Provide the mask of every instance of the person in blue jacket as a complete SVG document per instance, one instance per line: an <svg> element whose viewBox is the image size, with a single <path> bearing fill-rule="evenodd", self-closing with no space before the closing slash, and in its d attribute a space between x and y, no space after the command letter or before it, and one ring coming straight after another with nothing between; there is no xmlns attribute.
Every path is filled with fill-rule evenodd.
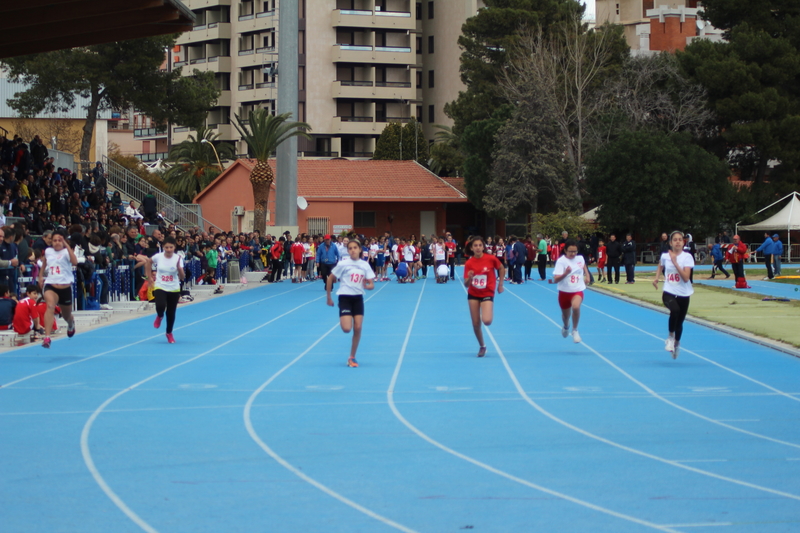
<svg viewBox="0 0 800 533"><path fill-rule="evenodd" d="M772 266L774 245L773 240L767 232L764 233L765 239L763 243L756 249L756 253L762 253L765 261L767 273L767 277L763 278L765 280L770 280L774 278L773 265Z"/></svg>
<svg viewBox="0 0 800 533"><path fill-rule="evenodd" d="M775 276L781 276L781 259L784 249L783 244L780 240L778 233L772 235L773 247L773 262L774 266L773 271Z"/></svg>
<svg viewBox="0 0 800 533"><path fill-rule="evenodd" d="M713 259L713 264L710 278L714 280L717 269L725 275L727 280L730 276L730 275L725 269L723 265L724 261L724 254L721 248L720 243L709 243L708 246L711 255Z"/></svg>
<svg viewBox="0 0 800 533"><path fill-rule="evenodd" d="M332 270L340 260L339 248L331 240L331 235L325 235L323 242L318 246L316 260L319 267L320 279L327 280Z"/></svg>

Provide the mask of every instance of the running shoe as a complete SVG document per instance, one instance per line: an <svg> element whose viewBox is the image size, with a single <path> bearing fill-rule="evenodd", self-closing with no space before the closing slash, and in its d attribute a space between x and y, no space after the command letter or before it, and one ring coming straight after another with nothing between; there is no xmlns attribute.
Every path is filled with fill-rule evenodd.
<svg viewBox="0 0 800 533"><path fill-rule="evenodd" d="M171 343L175 343L175 341L174 337L172 333L167 333L166 336L168 343L173 344Z"/></svg>
<svg viewBox="0 0 800 533"><path fill-rule="evenodd" d="M347 363L348 367L357 368L358 366L358 364L355 358L349 358Z"/></svg>
<svg viewBox="0 0 800 533"><path fill-rule="evenodd" d="M673 359L677 359L680 351L679 343L676 342L673 349L672 354Z"/></svg>
<svg viewBox="0 0 800 533"><path fill-rule="evenodd" d="M157 316L154 321L153 325L155 329L159 329L162 322L162 318L161 316Z"/></svg>
<svg viewBox="0 0 800 533"><path fill-rule="evenodd" d="M67 332L67 336L70 338L74 336L76 331L75 326L75 324L74 319L68 326Z"/></svg>
<svg viewBox="0 0 800 533"><path fill-rule="evenodd" d="M44 337L42 344L43 349L44 348L48 348L49 349L51 345L51 341L50 337Z"/></svg>
<svg viewBox="0 0 800 533"><path fill-rule="evenodd" d="M674 338L670 336L666 339L665 346L665 350L669 352L673 352L674 350L675 343Z"/></svg>
<svg viewBox="0 0 800 533"><path fill-rule="evenodd" d="M563 338L567 338L568 334L569 336L569 331L568 327L562 327L561 333Z"/></svg>
<svg viewBox="0 0 800 533"><path fill-rule="evenodd" d="M486 347L484 346L485 347L480 347L477 357L481 358L485 356L486 352Z"/></svg>
<svg viewBox="0 0 800 533"><path fill-rule="evenodd" d="M572 334L574 343L580 343L582 340L580 335L578 331L577 330L573 330Z"/></svg>

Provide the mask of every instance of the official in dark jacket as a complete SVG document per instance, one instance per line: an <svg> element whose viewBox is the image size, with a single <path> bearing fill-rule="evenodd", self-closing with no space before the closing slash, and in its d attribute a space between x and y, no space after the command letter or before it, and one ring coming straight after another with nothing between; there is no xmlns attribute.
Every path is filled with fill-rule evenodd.
<svg viewBox="0 0 800 533"><path fill-rule="evenodd" d="M620 261L622 254L622 248L621 243L617 242L615 234L610 234L609 240L606 244L607 262L607 281L609 284L614 283L619 283L620 275ZM612 268L616 275L612 278Z"/></svg>
<svg viewBox="0 0 800 533"><path fill-rule="evenodd" d="M636 245L632 238L632 236L629 232L626 236L626 242L622 243L623 262L626 273L626 284L632 284L635 282L634 275L634 269L636 262Z"/></svg>

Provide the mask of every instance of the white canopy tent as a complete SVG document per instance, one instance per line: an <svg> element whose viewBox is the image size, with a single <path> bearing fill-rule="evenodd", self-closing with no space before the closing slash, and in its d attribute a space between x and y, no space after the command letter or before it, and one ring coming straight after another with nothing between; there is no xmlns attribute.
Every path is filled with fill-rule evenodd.
<svg viewBox="0 0 800 533"><path fill-rule="evenodd" d="M602 206L598 206L586 212L579 216L593 223L596 222L597 216L597 210Z"/></svg>
<svg viewBox="0 0 800 533"><path fill-rule="evenodd" d="M777 213L765 220L758 223L747 225L737 226L736 230L755 231L766 231L787 230L788 235L787 239L788 259L791 262L791 230L800 230L800 192L793 192L759 211L759 213L781 202L787 198L791 198L788 204Z"/></svg>

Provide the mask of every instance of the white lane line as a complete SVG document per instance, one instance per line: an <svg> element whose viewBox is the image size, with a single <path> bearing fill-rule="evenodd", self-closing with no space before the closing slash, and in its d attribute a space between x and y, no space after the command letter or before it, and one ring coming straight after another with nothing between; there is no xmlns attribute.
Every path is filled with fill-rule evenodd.
<svg viewBox="0 0 800 533"><path fill-rule="evenodd" d="M303 480L326 494L352 508L386 525L406 533L417 533L416 531L379 514L353 501L312 478L281 457L262 440L254 429L251 418L252 407L257 396L277 378L307 354L331 333L340 327L339 322L321 336L305 350L273 375L251 394L244 407L243 416L244 424L248 433L260 448L279 464ZM386 283L377 291L366 300L369 301L390 284Z"/></svg>
<svg viewBox="0 0 800 533"><path fill-rule="evenodd" d="M728 459L692 459L688 460L674 460L675 462L682 463L691 463L714 462L728 462Z"/></svg>
<svg viewBox="0 0 800 533"><path fill-rule="evenodd" d="M718 419L719 422L760 422L760 419Z"/></svg>
<svg viewBox="0 0 800 533"><path fill-rule="evenodd" d="M796 397L796 393L787 393L735 370L703 356L691 350L685 348L681 345L681 352L690 354L731 373L777 393L792 400L800 402L800 397ZM590 306L584 305L585 307L628 326L640 332L662 341L662 338L652 333L611 315Z"/></svg>
<svg viewBox="0 0 800 533"><path fill-rule="evenodd" d="M559 418L543 408L529 397L522 387L490 330L487 327L487 332L519 394L535 409L548 418L564 426L588 437L625 451L663 463L687 470L698 474L765 492L800 501L800 496L713 473L658 456L624 445L589 432L571 424ZM513 293L511 293L561 329L561 326ZM604 360L615 366L584 342L580 343Z"/></svg>
<svg viewBox="0 0 800 533"><path fill-rule="evenodd" d="M120 391L101 404L92 414L84 425L81 436L80 445L83 458L87 468L99 486L114 504L140 528L149 533L157 533L157 531L125 504L121 498L116 494L106 482L95 465L89 447L89 436L93 423L106 407L118 398L144 384L174 369L197 360L219 348L223 347L260 329L280 319L309 304L323 297L319 297L302 304L254 328L187 360L167 368Z"/></svg>
<svg viewBox="0 0 800 533"><path fill-rule="evenodd" d="M700 419L730 430L768 441L800 449L800 444L798 444L771 437L736 427L706 416L675 403L662 396L621 368L585 342L582 342L583 346L631 381L637 385L655 398L677 409ZM533 306L515 293L511 292L511 294L552 323L561 330L561 326L544 313L537 308Z"/></svg>
<svg viewBox="0 0 800 533"><path fill-rule="evenodd" d="M545 487L520 478L465 455L450 448L433 439L411 424L398 410L394 400L394 391L410 337L425 287L425 280L407 331L396 366L386 393L389 406L396 417L410 430L425 441L447 453L490 472L525 486L601 513L605 514L651 528L672 533L680 533L676 530L614 511Z"/></svg>
<svg viewBox="0 0 800 533"><path fill-rule="evenodd" d="M673 524L665 525L665 527L681 528L702 527L730 526L734 525L734 523L728 522L710 522L706 523L699 523L677 524Z"/></svg>
<svg viewBox="0 0 800 533"><path fill-rule="evenodd" d="M0 389L7 388L18 383L70 366L81 363L143 343L162 336L163 335L157 334L123 346L91 356L75 361L70 362L44 371L29 375L11 382L0 385ZM256 304L300 289L302 287L298 287L264 298L249 303L196 321L174 329L180 330L191 326L248 306Z"/></svg>

